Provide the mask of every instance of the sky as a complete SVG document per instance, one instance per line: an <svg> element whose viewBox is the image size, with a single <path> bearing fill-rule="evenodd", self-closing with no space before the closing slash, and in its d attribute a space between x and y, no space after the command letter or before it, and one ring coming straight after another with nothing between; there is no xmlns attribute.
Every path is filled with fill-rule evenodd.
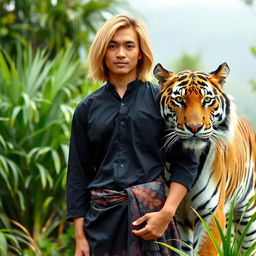
<svg viewBox="0 0 256 256"><path fill-rule="evenodd" d="M251 120L255 120L256 125L256 108L254 107L256 99L256 93L249 84L249 80L256 77L256 57L250 51L250 46L256 46L256 3L251 7L247 5L241 0L127 0L134 11L132 15L142 20L147 26L155 57L155 63L159 63L171 70L171 63L185 53L194 55L200 52L202 64L204 71L210 72L216 70L218 66L226 61L230 68L230 72L225 85L225 90L234 97L235 104L237 105L238 113Z"/></svg>

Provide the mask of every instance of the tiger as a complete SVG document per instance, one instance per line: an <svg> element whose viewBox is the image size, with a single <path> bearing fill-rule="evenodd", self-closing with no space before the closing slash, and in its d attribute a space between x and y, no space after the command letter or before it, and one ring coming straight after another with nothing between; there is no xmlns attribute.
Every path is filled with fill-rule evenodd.
<svg viewBox="0 0 256 256"><path fill-rule="evenodd" d="M241 234L245 226L256 211L256 202L252 203L245 212L241 224L237 223L250 201L256 193L256 135L251 125L243 118L237 114L236 108L233 97L224 92L223 86L230 71L228 64L223 62L215 71L208 73L198 70L186 70L176 73L168 71L160 64L156 65L153 72L159 83L160 87L159 101L161 114L165 122L167 131L164 140L164 149L168 152L177 141L181 142L184 150L189 149L193 150L199 161L198 173L195 181L179 206L176 213L177 224L182 242L182 251L189 255L215 256L217 252L209 235L202 223L197 216L193 209L200 215L207 224L215 238L219 246L221 246L221 237L214 216L224 232L232 205L234 201L234 227L239 228L238 233ZM241 254L256 241L256 222L254 222L248 231L243 243ZM255 249L250 255L256 255Z"/></svg>

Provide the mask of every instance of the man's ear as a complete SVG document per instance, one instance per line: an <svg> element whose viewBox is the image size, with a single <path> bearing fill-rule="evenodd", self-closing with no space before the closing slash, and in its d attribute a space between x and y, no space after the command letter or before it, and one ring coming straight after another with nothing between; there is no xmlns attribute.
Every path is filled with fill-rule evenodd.
<svg viewBox="0 0 256 256"><path fill-rule="evenodd" d="M218 83L222 86L225 82L225 80L228 75L230 71L229 66L228 67L227 63L224 63L222 64L214 71L209 74L213 75L211 76L216 79Z"/></svg>
<svg viewBox="0 0 256 256"><path fill-rule="evenodd" d="M171 72L163 68L161 64L158 63L155 67L153 71L154 76L158 79L159 83L162 84L166 82L169 78L173 77L174 73Z"/></svg>

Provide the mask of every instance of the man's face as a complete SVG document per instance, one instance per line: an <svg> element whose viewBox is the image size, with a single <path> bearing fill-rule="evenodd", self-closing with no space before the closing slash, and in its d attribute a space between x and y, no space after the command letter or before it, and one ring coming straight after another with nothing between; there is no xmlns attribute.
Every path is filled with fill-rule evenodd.
<svg viewBox="0 0 256 256"><path fill-rule="evenodd" d="M127 28L121 28L117 30L115 34L111 40L109 44L106 52L104 61L108 71L109 81L112 78L126 77L131 79L131 81L136 79L137 75L137 65L138 61L141 57L140 51L140 47L137 33L135 31L131 26Z"/></svg>

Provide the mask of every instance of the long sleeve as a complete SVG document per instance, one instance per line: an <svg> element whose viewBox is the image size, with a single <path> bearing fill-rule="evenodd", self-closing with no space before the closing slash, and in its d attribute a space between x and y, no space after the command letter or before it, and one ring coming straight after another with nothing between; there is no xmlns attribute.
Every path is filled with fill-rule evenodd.
<svg viewBox="0 0 256 256"><path fill-rule="evenodd" d="M168 152L167 159L168 162L170 162L170 169L171 175L169 181L171 182L175 182L183 185L188 188L189 191L193 185L196 178L197 177L199 162L194 151L188 149L184 150L181 144L182 143L176 143L170 152Z"/></svg>
<svg viewBox="0 0 256 256"><path fill-rule="evenodd" d="M73 116L71 134L68 165L67 182L66 198L67 202L67 220L70 221L77 217L84 217L90 205L90 194L87 188L89 181L89 172L90 166L89 161L90 157L89 155L90 145L86 130L86 124L85 119L86 115L83 104L80 104L76 109Z"/></svg>

